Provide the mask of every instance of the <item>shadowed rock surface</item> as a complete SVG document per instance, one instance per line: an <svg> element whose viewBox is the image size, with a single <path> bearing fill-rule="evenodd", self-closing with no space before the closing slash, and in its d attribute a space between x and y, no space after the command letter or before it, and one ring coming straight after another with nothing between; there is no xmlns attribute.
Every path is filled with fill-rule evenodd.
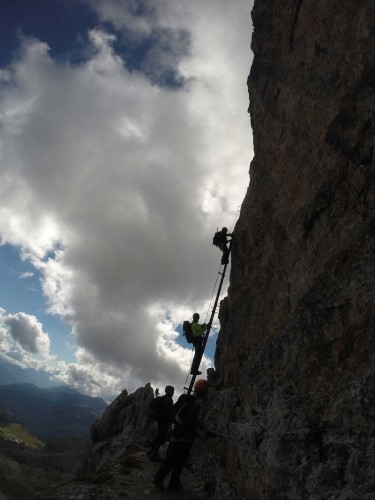
<svg viewBox="0 0 375 500"><path fill-rule="evenodd" d="M48 496L47 491L54 485L64 483L75 478L90 447L90 441L84 438L74 437L63 437L52 440L41 450L32 450L8 441L0 440L0 498L6 500L28 500L36 498L46 500Z"/></svg>
<svg viewBox="0 0 375 500"><path fill-rule="evenodd" d="M146 445L154 436L156 425L154 420L150 418L149 411L150 403L154 396L152 387L147 383L145 387L137 389L133 394L128 395L127 391L123 390L121 394L109 405L101 417L95 421L91 427L91 438L94 443L86 463L85 471L95 472L104 465L115 461L134 445Z"/></svg>
<svg viewBox="0 0 375 500"><path fill-rule="evenodd" d="M230 498L275 499L375 499L375 373L374 369L375 249L374 87L375 25L375 4L369 1L275 0L256 1L252 14L254 26L252 45L254 60L248 82L255 153L250 172L251 181L235 231L229 293L221 305L221 327L215 356L217 397L212 406L220 409L215 424L230 441L213 455L216 470L230 487Z"/></svg>

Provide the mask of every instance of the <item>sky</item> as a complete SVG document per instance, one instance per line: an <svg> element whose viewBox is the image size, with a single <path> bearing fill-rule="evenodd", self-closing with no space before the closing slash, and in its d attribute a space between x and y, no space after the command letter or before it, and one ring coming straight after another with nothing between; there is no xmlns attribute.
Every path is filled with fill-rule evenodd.
<svg viewBox="0 0 375 500"><path fill-rule="evenodd" d="M202 321L211 315L210 302L220 265L220 251L212 245L213 233L224 225L232 229L249 183L249 166L253 153L246 81L251 67L251 0L188 0L14 0L2 4L0 58L0 353L18 366L46 370L55 378L83 393L111 400L124 389L131 392L150 381L154 388L171 384L181 391L185 384L194 352L181 335L181 323L199 311ZM201 367L203 372L212 365L219 324L216 317ZM228 277L223 286L223 297L228 289Z"/></svg>

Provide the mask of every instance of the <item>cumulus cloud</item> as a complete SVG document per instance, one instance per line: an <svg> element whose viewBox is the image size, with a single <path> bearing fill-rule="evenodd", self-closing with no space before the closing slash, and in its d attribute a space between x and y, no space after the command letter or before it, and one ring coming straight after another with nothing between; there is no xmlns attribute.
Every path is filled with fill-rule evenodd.
<svg viewBox="0 0 375 500"><path fill-rule="evenodd" d="M9 314L5 315L3 309L1 312L1 320L15 342L19 344L23 349L33 354L43 354L45 355L49 353L50 345L50 340L48 334L44 332L41 324L35 316L26 314L21 312L13 315Z"/></svg>
<svg viewBox="0 0 375 500"><path fill-rule="evenodd" d="M56 372L61 380L96 394L108 394L121 387L132 389L149 381L162 385L171 382L182 386L192 358L192 350L177 345L175 328L197 310L205 315L221 255L210 244L217 226L232 225L248 184L248 166L252 155L251 133L247 111L246 79L250 65L250 6L243 0L234 8L225 2L152 2L108 1L92 0L91 4L115 29L110 32L100 26L90 32L90 57L76 66L51 59L47 44L37 39L25 38L17 59L1 74L3 89L0 95L1 145L0 222L1 241L16 245L41 274L43 291L49 303L49 311L71 325L77 349L75 363L59 365ZM49 338L35 317L19 313L4 320L15 340L31 352L48 352ZM152 46L143 52L142 63L135 69L124 63L124 53L116 49L116 42L132 31L131 42L154 39ZM165 78L166 69L171 68L180 85L172 87ZM205 357L203 367L212 363Z"/></svg>

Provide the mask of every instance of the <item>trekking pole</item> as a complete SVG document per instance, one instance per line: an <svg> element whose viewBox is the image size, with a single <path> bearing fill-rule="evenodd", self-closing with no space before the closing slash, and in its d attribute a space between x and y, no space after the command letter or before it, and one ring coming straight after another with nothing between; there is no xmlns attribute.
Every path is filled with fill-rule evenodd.
<svg viewBox="0 0 375 500"><path fill-rule="evenodd" d="M204 337L202 345L200 349L200 354L198 366L200 365L204 352L213 321L219 298L225 275L228 262L224 265L223 272L221 273L221 278L218 289L211 315L208 325L206 333ZM193 375L189 386L187 394L191 394L195 381L197 375ZM232 240L230 240L228 258L231 251Z"/></svg>

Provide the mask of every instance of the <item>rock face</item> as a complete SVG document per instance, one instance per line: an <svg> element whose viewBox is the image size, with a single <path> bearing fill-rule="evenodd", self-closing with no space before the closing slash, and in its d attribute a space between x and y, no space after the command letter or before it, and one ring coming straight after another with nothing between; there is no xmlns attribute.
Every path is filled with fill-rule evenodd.
<svg viewBox="0 0 375 500"><path fill-rule="evenodd" d="M83 472L96 472L105 464L109 464L116 461L122 455L128 452L132 446L141 444L146 445L149 440L153 438L156 428L155 422L150 416L148 411L150 403L154 396L152 388L150 384L146 384L146 386L138 389L132 394L128 395L126 389L109 405L101 417L95 421L91 427L91 437L93 444L86 462Z"/></svg>
<svg viewBox="0 0 375 500"><path fill-rule="evenodd" d="M211 453L222 484L231 485L225 497L259 499L374 499L375 495L375 169L374 160L375 118L375 3L369 0L268 0L256 0L252 14L254 29L252 44L254 60L248 82L255 154L250 171L250 184L235 231L229 292L220 309L221 326L215 359L217 396L212 398L212 409L220 408L215 424L226 440L224 447L219 441Z"/></svg>

